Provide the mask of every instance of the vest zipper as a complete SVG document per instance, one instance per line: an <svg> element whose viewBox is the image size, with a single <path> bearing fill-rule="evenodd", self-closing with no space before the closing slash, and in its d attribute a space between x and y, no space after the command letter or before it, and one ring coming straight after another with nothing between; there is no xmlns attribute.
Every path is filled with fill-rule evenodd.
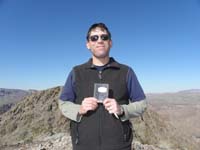
<svg viewBox="0 0 200 150"><path fill-rule="evenodd" d="M102 104L99 104L99 150L102 150ZM98 76L101 81L102 81L102 70L99 70L98 72Z"/></svg>
<svg viewBox="0 0 200 150"><path fill-rule="evenodd" d="M99 149L101 150L102 148L102 114L101 116L102 112L102 104L98 104L100 105L99 108L100 106L99 110L100 108L99 115Z"/></svg>
<svg viewBox="0 0 200 150"><path fill-rule="evenodd" d="M99 71L98 74L99 79L102 80L102 71Z"/></svg>

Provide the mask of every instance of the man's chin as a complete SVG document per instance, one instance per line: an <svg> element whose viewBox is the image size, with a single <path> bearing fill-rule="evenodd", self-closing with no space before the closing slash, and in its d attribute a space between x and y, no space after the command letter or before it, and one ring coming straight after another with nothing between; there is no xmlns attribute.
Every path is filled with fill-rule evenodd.
<svg viewBox="0 0 200 150"><path fill-rule="evenodd" d="M101 59L109 57L109 55L107 54L103 54L105 55L94 55L96 58Z"/></svg>

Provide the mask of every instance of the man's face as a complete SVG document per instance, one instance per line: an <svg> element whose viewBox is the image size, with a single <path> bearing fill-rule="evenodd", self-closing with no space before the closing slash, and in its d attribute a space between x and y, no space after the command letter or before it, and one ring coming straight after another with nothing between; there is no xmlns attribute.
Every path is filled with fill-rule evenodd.
<svg viewBox="0 0 200 150"><path fill-rule="evenodd" d="M103 30L99 28L96 28L92 30L90 34L89 41L87 41L86 45L88 49L90 49L94 57L99 58L104 58L109 56L109 51L112 45L112 41L109 37L108 39L108 35L106 31L107 30Z"/></svg>

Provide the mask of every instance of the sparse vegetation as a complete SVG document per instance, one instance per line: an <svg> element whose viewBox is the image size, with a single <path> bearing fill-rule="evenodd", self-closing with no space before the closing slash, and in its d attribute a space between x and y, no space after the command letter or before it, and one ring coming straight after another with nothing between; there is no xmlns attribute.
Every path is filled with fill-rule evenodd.
<svg viewBox="0 0 200 150"><path fill-rule="evenodd" d="M64 117L63 116L58 108L58 98L61 87L56 87L54 88L37 92L31 95L24 98L23 100L19 102L9 111L0 116L0 145L9 145L21 143L31 143L38 140L42 137L51 137L60 133L67 133L68 137L64 137L69 139L69 120ZM164 149L168 150L172 149L183 150L198 150L198 147L193 142L188 135L182 134L178 128L176 128L169 123L165 115L160 114L156 113L154 107L153 109L150 103L150 106L144 114L142 118L130 119L133 123L134 132L134 140L145 145L151 145L159 150ZM155 98L155 94L151 97L147 98ZM167 108L171 107L167 103ZM66 142L69 144L71 142ZM161 97L158 98L161 100ZM169 96L166 97L169 98Z"/></svg>

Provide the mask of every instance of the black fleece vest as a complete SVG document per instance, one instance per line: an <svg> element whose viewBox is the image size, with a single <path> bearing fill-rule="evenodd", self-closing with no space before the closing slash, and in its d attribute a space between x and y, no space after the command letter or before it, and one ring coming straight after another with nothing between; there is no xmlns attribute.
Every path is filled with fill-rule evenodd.
<svg viewBox="0 0 200 150"><path fill-rule="evenodd" d="M73 121L71 123L71 131L73 147L74 150L129 150L131 144L132 138L132 134L129 121L122 122L113 115L109 114L102 104L99 104L98 108L94 111L89 112L83 116L80 123L77 123ZM74 67L74 72L75 88L76 98L75 103L80 104L85 97L93 97L94 91L94 83L105 83L109 84L109 98L115 98L119 104L128 104L129 94L128 94L126 77L127 78L128 67L124 65L118 63L112 58L110 58L110 61L103 71L98 71L92 64L92 60L86 63L79 66Z"/></svg>

